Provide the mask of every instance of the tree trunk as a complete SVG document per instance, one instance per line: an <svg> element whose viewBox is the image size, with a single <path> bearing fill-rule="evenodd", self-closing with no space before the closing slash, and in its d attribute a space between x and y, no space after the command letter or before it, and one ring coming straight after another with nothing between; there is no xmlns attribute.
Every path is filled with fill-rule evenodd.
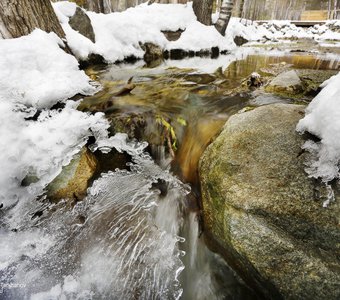
<svg viewBox="0 0 340 300"><path fill-rule="evenodd" d="M213 0L193 0L193 9L198 21L204 24L205 25L211 25L212 23L211 17L212 13L212 8Z"/></svg>
<svg viewBox="0 0 340 300"><path fill-rule="evenodd" d="M241 0L239 6L237 17L242 18L243 16L243 12L244 8L245 0Z"/></svg>
<svg viewBox="0 0 340 300"><path fill-rule="evenodd" d="M222 3L219 17L215 25L216 28L219 33L224 36L227 27L231 17L233 6L233 0L223 0Z"/></svg>
<svg viewBox="0 0 340 300"><path fill-rule="evenodd" d="M39 28L47 32L55 32L60 38L64 38L65 34L56 16L50 1L48 0L0 0L0 37L5 38L14 38L29 34L36 28Z"/></svg>
<svg viewBox="0 0 340 300"><path fill-rule="evenodd" d="M337 19L337 13L338 1L336 0L334 0L334 6L333 19Z"/></svg>

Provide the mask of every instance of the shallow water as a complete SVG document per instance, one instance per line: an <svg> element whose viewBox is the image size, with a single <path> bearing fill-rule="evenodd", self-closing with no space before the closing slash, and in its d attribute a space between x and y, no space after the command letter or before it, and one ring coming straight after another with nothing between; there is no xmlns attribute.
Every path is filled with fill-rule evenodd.
<svg viewBox="0 0 340 300"><path fill-rule="evenodd" d="M333 75L340 69L340 61L339 56L325 53L310 53L290 52L289 47L286 51L276 50L267 51L256 48L241 48L238 52L215 59L199 58L192 58L180 61L166 61L158 67L152 68L145 67L143 62L138 62L133 65L110 66L102 69L88 69L87 73L95 77L103 86L102 91L92 97L87 97L80 106L80 110L96 112L103 111L112 122L112 132L122 131L139 140L146 140L152 145L161 146L174 143L175 159L172 163L174 169L185 181L197 184L197 167L198 161L205 148L220 131L223 125L229 117L244 108L281 102L290 103L297 101L286 97L279 97L246 87L246 80L254 72L258 72L262 77L274 76L283 71L291 68L299 70L302 74L306 70L322 71L321 82ZM130 77L135 86L130 93L120 96L115 96L125 85ZM166 126L171 126L175 136L168 141ZM149 149L154 158L158 159L156 153Z"/></svg>

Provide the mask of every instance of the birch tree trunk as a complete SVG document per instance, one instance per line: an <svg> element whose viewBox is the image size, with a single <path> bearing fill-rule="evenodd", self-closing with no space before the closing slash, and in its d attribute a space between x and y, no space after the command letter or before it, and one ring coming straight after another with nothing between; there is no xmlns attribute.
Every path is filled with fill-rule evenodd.
<svg viewBox="0 0 340 300"><path fill-rule="evenodd" d="M212 13L213 0L193 0L193 9L198 21L204 24L205 25L211 25L212 23L211 17Z"/></svg>
<svg viewBox="0 0 340 300"><path fill-rule="evenodd" d="M333 19L337 19L337 15L338 11L337 12L338 6L338 0L334 0L334 6Z"/></svg>
<svg viewBox="0 0 340 300"><path fill-rule="evenodd" d="M224 36L227 27L231 17L233 6L233 0L223 0L221 5L220 14L218 19L215 25L215 27L220 34Z"/></svg>
<svg viewBox="0 0 340 300"><path fill-rule="evenodd" d="M64 38L65 34L60 24L49 0L0 0L0 37L5 38L14 38L29 34L36 28L39 28L47 32L55 32L60 38Z"/></svg>
<svg viewBox="0 0 340 300"><path fill-rule="evenodd" d="M245 0L241 0L239 6L237 17L242 18L243 16L243 12L244 8Z"/></svg>

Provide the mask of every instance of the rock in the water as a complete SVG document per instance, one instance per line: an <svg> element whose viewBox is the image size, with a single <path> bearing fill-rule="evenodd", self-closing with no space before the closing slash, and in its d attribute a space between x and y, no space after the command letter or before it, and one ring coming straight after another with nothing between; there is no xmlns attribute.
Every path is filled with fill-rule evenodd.
<svg viewBox="0 0 340 300"><path fill-rule="evenodd" d="M303 84L295 70L290 70L292 71L287 71L280 74L276 77L267 85L266 90L267 92L288 93L299 93L303 91Z"/></svg>
<svg viewBox="0 0 340 300"><path fill-rule="evenodd" d="M90 18L87 15L80 7L77 7L74 15L70 18L69 23L72 29L76 30L77 31L81 34L89 39L94 43L95 43L95 35L91 22Z"/></svg>
<svg viewBox="0 0 340 300"><path fill-rule="evenodd" d="M314 70L304 69L300 69L296 71L298 73L300 78L304 84L304 93L305 95L315 97L321 90L321 84L339 72L335 70Z"/></svg>
<svg viewBox="0 0 340 300"><path fill-rule="evenodd" d="M206 73L190 73L186 75L183 78L189 82L194 82L198 84L208 84L216 80L216 77L213 75Z"/></svg>
<svg viewBox="0 0 340 300"><path fill-rule="evenodd" d="M249 77L247 81L247 85L250 87L256 87L256 88L261 86L262 84L263 86L263 80L260 74L256 72L253 72Z"/></svg>
<svg viewBox="0 0 340 300"><path fill-rule="evenodd" d="M47 190L48 197L53 200L56 201L63 199L79 200L85 197L89 181L95 173L97 165L97 161L93 154L85 147L70 163L68 166L64 167L61 173L48 185Z"/></svg>
<svg viewBox="0 0 340 300"><path fill-rule="evenodd" d="M304 173L305 154L301 152L302 137L296 133L295 126L304 113L304 106L284 104L275 104L260 107L250 111L232 116L227 122L221 134L206 150L200 161L200 173L205 227L211 247L220 252L245 280L250 285L266 298L277 299L340 299L340 230L339 226L340 206L338 200L325 210L322 205L323 201L316 191L321 187Z"/></svg>
<svg viewBox="0 0 340 300"><path fill-rule="evenodd" d="M141 48L145 51L144 58L145 62L151 62L151 61L159 59L163 57L163 51L161 47L155 44L148 42L147 43L141 44Z"/></svg>

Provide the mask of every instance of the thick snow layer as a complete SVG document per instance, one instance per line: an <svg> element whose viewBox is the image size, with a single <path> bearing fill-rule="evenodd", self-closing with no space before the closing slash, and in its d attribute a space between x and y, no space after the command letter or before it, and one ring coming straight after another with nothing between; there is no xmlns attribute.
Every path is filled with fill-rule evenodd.
<svg viewBox="0 0 340 300"><path fill-rule="evenodd" d="M326 182L339 177L340 149L340 73L337 75L332 77L323 84L324 88L310 104L307 108L305 117L298 123L297 130L302 133L307 131L320 138L321 142L307 141L304 146L305 149L312 153L313 160L310 162L307 170L310 176L317 178L320 177Z"/></svg>
<svg viewBox="0 0 340 300"><path fill-rule="evenodd" d="M292 39L302 39L300 38L314 39L321 42L327 40L331 40L340 41L340 33L331 29L340 27L339 22L333 21L329 21L322 25L316 25L310 28L306 28L298 27L286 20L274 20L261 25L251 21L237 18L232 18L228 26L227 31L232 37L241 36L250 41L259 41L264 39L269 40Z"/></svg>
<svg viewBox="0 0 340 300"><path fill-rule="evenodd" d="M182 34L180 39L176 41L169 42L166 47L168 49L181 49L189 51L198 51L202 49L209 49L212 47L217 47L221 50L225 50L232 49L234 45L230 36L224 37L218 33L214 26L206 26L197 21L191 23L187 25L186 30Z"/></svg>
<svg viewBox="0 0 340 300"><path fill-rule="evenodd" d="M99 137L107 137L107 130L108 124L102 114L91 115L76 110L78 103L73 101L66 101L66 105L63 109L53 110L48 109L59 101L64 101L77 93L88 94L97 90L90 84L89 79L84 72L79 70L77 60L58 47L63 43L54 33L48 34L40 30L36 30L30 35L15 39L5 40L0 40L0 112L1 116L0 123L0 163L1 167L0 180L0 203L7 207L17 202L21 204L28 199L33 199L42 192L47 183L51 181L60 171L63 166L69 163L73 156L86 143L87 137L94 134ZM31 185L27 186L21 183L24 179ZM37 120L31 118L40 112Z"/></svg>
<svg viewBox="0 0 340 300"><path fill-rule="evenodd" d="M227 31L233 37L237 36L241 36L250 41L257 41L265 39L268 40L286 39L309 38L315 38L315 35L304 28L298 27L288 21L284 20L276 20L260 25L254 22L247 20L236 18L232 18L228 26Z"/></svg>
<svg viewBox="0 0 340 300"><path fill-rule="evenodd" d="M78 93L83 94L92 94L96 89L90 85L89 80L85 73L79 70L77 60L72 56L64 52L59 46L63 44L61 40L53 33L48 34L38 29L29 35L16 39L10 39L0 40L0 95L14 102L19 102L27 105L41 108L51 106L56 102L60 100L65 100Z"/></svg>
<svg viewBox="0 0 340 300"><path fill-rule="evenodd" d="M164 49L182 49L188 51L206 50L216 46L221 50L231 50L236 47L232 39L236 36L241 36L250 41L309 38L322 41L327 40L340 40L340 34L330 30L339 24L335 22L328 22L324 25L307 29L295 26L288 21L271 21L265 24L259 25L255 22L234 18L230 20L225 37L221 36L216 30L214 26L206 26L198 22L192 8L192 3L182 4L159 4L155 3L151 5L143 4L126 10L126 11L108 14L99 14L92 12L86 12L90 18L95 34L96 42L94 43L71 28L69 24L69 18L75 13L76 4L66 1L52 3L56 13L65 32L68 44L78 59L86 59L90 53L100 54L108 62L120 61L130 56L142 58L145 52L140 48L140 43L150 42L158 45ZM184 31L178 41L168 41L161 31L176 31L180 29ZM217 21L218 13L212 16L213 21Z"/></svg>
<svg viewBox="0 0 340 300"><path fill-rule="evenodd" d="M99 14L92 12L86 12L90 18L95 33L96 43L92 42L75 31L69 26L68 21L75 9L75 4L65 1L53 3L56 13L66 34L68 44L77 57L81 59L86 59L89 53L96 53L101 55L109 62L115 62L131 56L142 58L145 52L140 48L140 43L152 42L160 46L164 49L173 49L178 48L195 51L209 49L213 47L219 47L221 51L231 49L235 46L230 36L223 37L217 32L213 26L205 26L198 22L192 8L191 2L185 5L179 4L170 4L164 5L155 3L151 5L143 4L136 7L127 9L126 11L108 14ZM175 41L168 41L165 37L162 31L176 31L180 29L185 30L179 40Z"/></svg>

